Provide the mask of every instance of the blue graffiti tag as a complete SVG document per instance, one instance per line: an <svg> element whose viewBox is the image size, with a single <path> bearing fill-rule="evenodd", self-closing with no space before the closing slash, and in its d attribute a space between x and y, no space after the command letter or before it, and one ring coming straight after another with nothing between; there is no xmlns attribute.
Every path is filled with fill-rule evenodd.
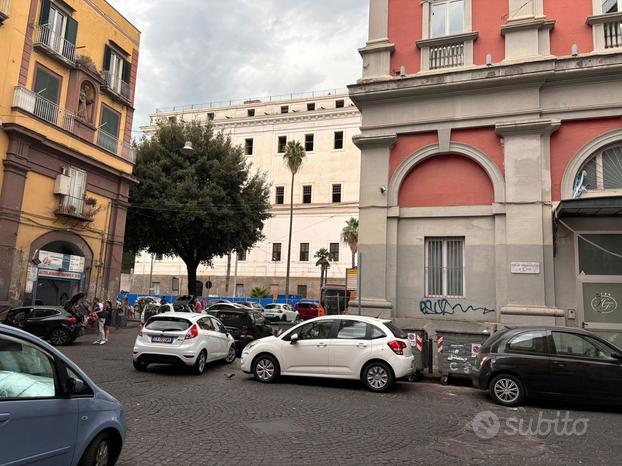
<svg viewBox="0 0 622 466"><path fill-rule="evenodd" d="M448 315L454 315L458 312L466 313L471 312L477 312L481 311L484 315L495 312L495 310L484 307L476 307L469 305L466 307L459 303L452 305L446 298L434 301L430 300L421 300L419 304L420 306L420 311L425 315L439 315L443 316Z"/></svg>

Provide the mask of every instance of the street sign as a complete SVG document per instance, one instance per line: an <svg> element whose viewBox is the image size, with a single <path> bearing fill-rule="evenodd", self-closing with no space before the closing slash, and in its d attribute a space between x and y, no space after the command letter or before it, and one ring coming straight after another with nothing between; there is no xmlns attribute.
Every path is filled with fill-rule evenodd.
<svg viewBox="0 0 622 466"><path fill-rule="evenodd" d="M357 290L358 278L358 269L356 268L347 268L346 271L346 289L349 291L353 291Z"/></svg>

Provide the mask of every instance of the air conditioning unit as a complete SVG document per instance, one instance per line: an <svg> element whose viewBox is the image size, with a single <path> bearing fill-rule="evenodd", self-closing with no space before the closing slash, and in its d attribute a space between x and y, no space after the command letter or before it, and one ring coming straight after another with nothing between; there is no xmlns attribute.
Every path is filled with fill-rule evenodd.
<svg viewBox="0 0 622 466"><path fill-rule="evenodd" d="M54 188L54 194L63 195L68 196L70 192L70 176L63 174L59 174L56 178Z"/></svg>

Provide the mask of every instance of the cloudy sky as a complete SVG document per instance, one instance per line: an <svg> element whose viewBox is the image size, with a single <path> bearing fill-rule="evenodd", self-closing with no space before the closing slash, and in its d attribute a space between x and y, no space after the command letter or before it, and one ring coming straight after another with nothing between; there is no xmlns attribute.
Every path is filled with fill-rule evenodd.
<svg viewBox="0 0 622 466"><path fill-rule="evenodd" d="M356 50L363 45L367 37L368 0L205 0L107 0L140 29L142 33L136 105L135 129L148 122L148 115L157 108L238 98L258 97L284 93L343 88L361 75L361 60Z"/></svg>

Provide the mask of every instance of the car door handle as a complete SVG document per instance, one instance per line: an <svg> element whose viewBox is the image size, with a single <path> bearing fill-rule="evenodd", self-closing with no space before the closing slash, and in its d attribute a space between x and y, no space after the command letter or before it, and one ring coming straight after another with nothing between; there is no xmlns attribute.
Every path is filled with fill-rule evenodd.
<svg viewBox="0 0 622 466"><path fill-rule="evenodd" d="M566 363L558 361L554 361L553 364L557 367L563 368L566 367Z"/></svg>
<svg viewBox="0 0 622 466"><path fill-rule="evenodd" d="M8 414L0 414L0 427L4 425L9 422L11 416L7 413Z"/></svg>
<svg viewBox="0 0 622 466"><path fill-rule="evenodd" d="M369 346L365 343L359 342L358 344L357 342L357 347L360 348L365 348Z"/></svg>
<svg viewBox="0 0 622 466"><path fill-rule="evenodd" d="M325 343L319 343L318 342L317 347L321 347L322 348L327 346L327 344Z"/></svg>

